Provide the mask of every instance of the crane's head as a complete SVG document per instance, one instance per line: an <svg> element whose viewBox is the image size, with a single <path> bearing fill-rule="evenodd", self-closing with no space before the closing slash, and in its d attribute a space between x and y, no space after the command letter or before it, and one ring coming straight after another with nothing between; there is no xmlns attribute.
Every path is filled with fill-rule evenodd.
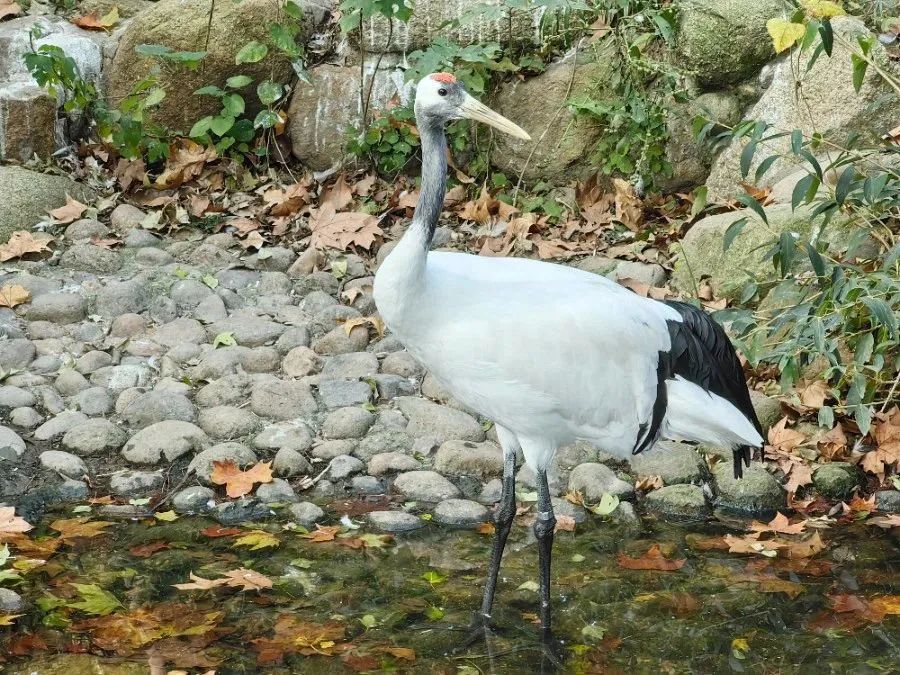
<svg viewBox="0 0 900 675"><path fill-rule="evenodd" d="M482 122L512 136L525 140L530 140L529 134L516 124L486 106L468 94L463 86L453 74L440 72L425 76L417 85L415 101L415 112L418 119L434 123L442 127L448 121L459 119L470 119Z"/></svg>

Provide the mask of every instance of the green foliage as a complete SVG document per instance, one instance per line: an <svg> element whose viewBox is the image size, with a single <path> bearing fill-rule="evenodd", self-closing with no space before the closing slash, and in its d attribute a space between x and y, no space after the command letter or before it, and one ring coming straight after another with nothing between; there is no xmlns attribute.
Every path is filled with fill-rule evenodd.
<svg viewBox="0 0 900 675"><path fill-rule="evenodd" d="M388 19L392 18L402 22L408 21L412 17L413 6L410 0L342 0L339 5L341 16L339 23L341 30L347 32L363 25L362 23L376 16L380 15Z"/></svg>
<svg viewBox="0 0 900 675"><path fill-rule="evenodd" d="M413 123L413 113L410 107L405 106L393 108L377 117L364 130L352 129L347 148L352 154L371 158L380 172L384 174L396 173L403 169L419 145L419 139Z"/></svg>

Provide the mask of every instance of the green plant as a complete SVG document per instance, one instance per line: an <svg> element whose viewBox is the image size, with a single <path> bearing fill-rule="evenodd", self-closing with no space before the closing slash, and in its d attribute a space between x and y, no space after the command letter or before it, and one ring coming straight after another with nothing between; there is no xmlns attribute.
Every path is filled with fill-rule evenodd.
<svg viewBox="0 0 900 675"><path fill-rule="evenodd" d="M364 130L356 129L351 130L347 148L353 155L370 157L380 172L386 174L396 173L402 170L419 146L419 139L413 123L412 109L407 106L397 106L375 117Z"/></svg>

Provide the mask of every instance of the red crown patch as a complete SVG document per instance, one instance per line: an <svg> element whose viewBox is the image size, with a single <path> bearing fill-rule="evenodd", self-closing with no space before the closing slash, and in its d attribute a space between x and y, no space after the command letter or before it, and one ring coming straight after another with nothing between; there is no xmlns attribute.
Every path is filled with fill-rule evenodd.
<svg viewBox="0 0 900 675"><path fill-rule="evenodd" d="M432 79L442 83L448 84L452 84L456 82L457 78L453 74L445 72L441 72L430 75Z"/></svg>

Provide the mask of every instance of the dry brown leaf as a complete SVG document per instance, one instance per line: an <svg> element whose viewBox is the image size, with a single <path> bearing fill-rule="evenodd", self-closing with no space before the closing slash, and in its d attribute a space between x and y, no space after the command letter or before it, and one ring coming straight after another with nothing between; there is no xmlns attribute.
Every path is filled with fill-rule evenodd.
<svg viewBox="0 0 900 675"><path fill-rule="evenodd" d="M554 532L564 531L571 532L575 532L576 523L574 517L561 514L556 516L556 524L554 528Z"/></svg>
<svg viewBox="0 0 900 675"><path fill-rule="evenodd" d="M314 542L322 542L333 541L339 532L340 530L340 526L321 526L317 525L316 530L300 536Z"/></svg>
<svg viewBox="0 0 900 675"><path fill-rule="evenodd" d="M787 543L775 539L759 541L759 533L753 533L744 536L730 535L725 535L723 538L728 547L728 551L732 553L742 553L759 554L768 557L773 557L777 555L777 551L786 547Z"/></svg>
<svg viewBox="0 0 900 675"><path fill-rule="evenodd" d="M169 188L176 187L199 176L203 170L205 164L216 158L217 154L214 148L201 145L189 139L178 139L172 146L164 171L156 178L155 185L159 188Z"/></svg>
<svg viewBox="0 0 900 675"><path fill-rule="evenodd" d="M615 219L623 224L631 231L636 232L640 231L643 221L643 209L641 201L635 194L634 187L631 183L619 178L614 178L613 183L615 191L614 205L615 209Z"/></svg>
<svg viewBox="0 0 900 675"><path fill-rule="evenodd" d="M817 380L805 388L800 394L801 402L804 406L811 408L818 409L822 407L831 394L827 383L821 380Z"/></svg>
<svg viewBox="0 0 900 675"><path fill-rule="evenodd" d="M539 256L542 260L560 258L566 258L579 253L577 244L566 242L559 239L547 240L538 239L534 241Z"/></svg>
<svg viewBox="0 0 900 675"><path fill-rule="evenodd" d="M639 476L635 484L635 489L648 492L657 489L664 487L664 482L661 476L657 475L651 476Z"/></svg>
<svg viewBox="0 0 900 675"><path fill-rule="evenodd" d="M875 474L883 480L888 467L892 466L900 470L900 406L895 405L891 410L885 413L878 413L871 434L877 445L876 449L865 454L862 459L861 464L865 470Z"/></svg>
<svg viewBox="0 0 900 675"><path fill-rule="evenodd" d="M22 518L15 515L15 508L4 506L0 508L0 533L23 533L32 530L34 527Z"/></svg>
<svg viewBox="0 0 900 675"><path fill-rule="evenodd" d="M491 522L486 521L479 524L475 529L476 533L487 535L491 535L495 534L496 530L495 524Z"/></svg>
<svg viewBox="0 0 900 675"><path fill-rule="evenodd" d="M256 571L244 568L241 568L225 572L225 584L229 587L240 588L245 591L252 590L258 590L272 588L273 584L272 580Z"/></svg>
<svg viewBox="0 0 900 675"><path fill-rule="evenodd" d="M342 210L349 206L352 201L353 195L352 191L346 182L345 176L342 172L338 177L334 184L324 190L320 200L320 206L328 206L337 212Z"/></svg>
<svg viewBox="0 0 900 675"><path fill-rule="evenodd" d="M837 423L834 428L829 431L820 438L818 442L818 448L823 458L829 461L837 461L845 458L847 453L848 441L841 424Z"/></svg>
<svg viewBox="0 0 900 675"><path fill-rule="evenodd" d="M255 483L270 483L273 479L271 468L271 462L259 462L248 470L244 471L237 466L234 461L229 460L225 461L213 461L214 467L210 479L214 485L226 485L226 494L232 498L240 497L251 492Z"/></svg>
<svg viewBox="0 0 900 675"><path fill-rule="evenodd" d="M20 230L12 233L7 243L0 246L0 262L4 262L12 259L21 257L33 253L39 253L45 251L49 251L49 244L54 241L53 237L47 234L39 232L33 234L27 231Z"/></svg>
<svg viewBox="0 0 900 675"><path fill-rule="evenodd" d="M0 307L5 307L12 308L29 301L31 297L29 292L24 286L17 285L7 285L0 288Z"/></svg>
<svg viewBox="0 0 900 675"><path fill-rule="evenodd" d="M90 243L95 246L109 250L111 250L117 246L122 245L122 240L115 238L100 238L95 236L90 239Z"/></svg>
<svg viewBox="0 0 900 675"><path fill-rule="evenodd" d="M212 538L219 538L239 535L245 533L245 530L234 527L226 527L215 525L203 529L199 532L203 535Z"/></svg>
<svg viewBox="0 0 900 675"><path fill-rule="evenodd" d="M343 322L343 326L347 335L349 336L354 328L361 326L370 325L374 328L380 337L383 337L385 328L384 324L381 318L377 316L359 317L350 318Z"/></svg>
<svg viewBox="0 0 900 675"><path fill-rule="evenodd" d="M366 250L370 249L376 238L384 233L378 225L379 219L375 216L360 212L346 212L336 213L333 207L328 204L324 204L312 214L309 220L309 225L312 235L310 246L317 248L334 248L342 251L351 246L357 246Z"/></svg>
<svg viewBox="0 0 900 675"><path fill-rule="evenodd" d="M66 224L71 223L81 218L88 207L74 199L70 195L66 194L66 204L62 207L48 211L49 215L60 224Z"/></svg>
<svg viewBox="0 0 900 675"><path fill-rule="evenodd" d="M105 521L92 521L77 518L75 519L59 519L50 524L50 528L60 533L60 540L67 542L73 539L82 538L91 538L106 534L106 528L113 525L113 522Z"/></svg>
<svg viewBox="0 0 900 675"><path fill-rule="evenodd" d="M499 206L499 201L493 198L488 191L486 186L484 186L479 196L476 200L471 200L463 204L461 208L457 210L457 215L462 219L476 222L480 224L486 224L490 219L491 213L496 213Z"/></svg>
<svg viewBox="0 0 900 675"><path fill-rule="evenodd" d="M788 429L786 426L789 421L787 417L783 417L778 423L771 427L768 433L768 440L770 445L777 449L785 452L789 452L799 446L806 441L806 436L800 432L793 429Z"/></svg>
<svg viewBox="0 0 900 675"><path fill-rule="evenodd" d="M112 11L101 17L98 10L85 15L71 19L72 23L80 28L87 30L106 31L110 29L118 23L119 19L118 9L115 6Z"/></svg>
<svg viewBox="0 0 900 675"><path fill-rule="evenodd" d="M201 218L211 205L211 201L208 197L199 195L192 195L189 204L189 211L192 216L196 218Z"/></svg>
<svg viewBox="0 0 900 675"><path fill-rule="evenodd" d="M669 559L664 557L658 545L654 543L646 553L638 558L634 558L620 553L617 558L618 565L626 569L641 570L674 571L682 568L687 560L683 559Z"/></svg>
<svg viewBox="0 0 900 675"><path fill-rule="evenodd" d="M22 14L22 7L16 2L9 2L5 0L0 0L0 20L10 17L18 16Z"/></svg>
<svg viewBox="0 0 900 675"><path fill-rule="evenodd" d="M188 574L192 582L188 582L179 584L173 584L174 587L180 590L209 590L216 587L224 585L228 583L228 579L224 578L216 579L208 579L195 575L192 571Z"/></svg>
<svg viewBox="0 0 900 675"><path fill-rule="evenodd" d="M134 546L129 548L129 553L135 557L144 558L149 557L159 551L171 548L169 542L157 540Z"/></svg>
<svg viewBox="0 0 900 675"><path fill-rule="evenodd" d="M786 534L801 534L805 529L807 520L803 520L796 523L791 524L787 516L778 512L772 521L766 524L756 521L751 524L750 529L758 533L770 532Z"/></svg>
<svg viewBox="0 0 900 675"><path fill-rule="evenodd" d="M310 202L309 181L302 181L283 189L270 189L263 193L263 198L269 208L270 215L278 217L295 215L301 208Z"/></svg>
<svg viewBox="0 0 900 675"><path fill-rule="evenodd" d="M252 231L244 239L239 242L243 249L255 248L258 250L264 247L265 243L265 240L259 231Z"/></svg>
<svg viewBox="0 0 900 675"><path fill-rule="evenodd" d="M414 650L410 648L391 646L383 646L376 649L379 651L390 654L395 657L403 660L412 661L416 661L416 654Z"/></svg>
<svg viewBox="0 0 900 675"><path fill-rule="evenodd" d="M889 529L897 527L900 527L900 514L891 514L884 516L877 516L866 519L866 525L873 525L885 529Z"/></svg>
<svg viewBox="0 0 900 675"><path fill-rule="evenodd" d="M355 182L352 188L354 194L361 196L366 196L371 192L376 180L376 175L373 173L365 175L365 177Z"/></svg>

